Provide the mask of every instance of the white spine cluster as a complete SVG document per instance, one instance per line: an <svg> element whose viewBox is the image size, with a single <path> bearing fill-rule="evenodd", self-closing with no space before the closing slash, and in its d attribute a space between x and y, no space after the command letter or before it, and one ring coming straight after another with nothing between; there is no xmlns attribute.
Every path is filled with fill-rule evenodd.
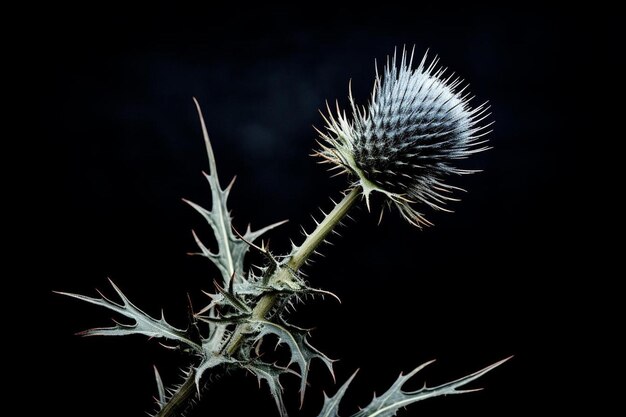
<svg viewBox="0 0 626 417"><path fill-rule="evenodd" d="M446 177L452 174L465 174L476 172L456 167L455 161L489 148L485 146L489 123L482 123L490 116L489 106L485 103L475 108L470 107L471 95L466 92L467 86L461 88L462 80L452 74L445 77L446 69L437 67L438 58L427 64L426 54L416 69L412 69L414 53L403 50L399 63L395 54L385 67L382 76L377 74L370 102L367 107L357 107L350 91L351 119L338 107L335 115L329 110L326 118L326 132L320 132L322 143L318 154L343 172L352 173L356 178L356 185L360 185L369 205L369 196L372 191L382 192L394 203L409 222L419 227L430 224L414 205L423 204L442 211L447 201L455 200L451 193L458 188L446 183Z"/></svg>

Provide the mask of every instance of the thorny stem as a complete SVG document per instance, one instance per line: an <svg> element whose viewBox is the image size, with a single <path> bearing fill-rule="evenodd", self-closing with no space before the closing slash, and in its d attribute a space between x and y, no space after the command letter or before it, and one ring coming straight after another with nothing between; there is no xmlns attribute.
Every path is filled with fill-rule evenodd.
<svg viewBox="0 0 626 417"><path fill-rule="evenodd" d="M340 222L357 200L361 192L360 187L355 187L347 193L341 201L326 216L317 226L313 232L307 236L302 245L297 248L293 254L285 264L277 269L271 279L275 283L280 282L293 285L292 273L297 272L300 268L314 251L325 239L335 226ZM266 294L259 301L253 310L252 315L252 320L261 320L265 319L268 313L274 306L277 301L277 294ZM247 325L243 324L237 326L226 348L227 355L231 355L235 354L244 337Z"/></svg>
<svg viewBox="0 0 626 417"><path fill-rule="evenodd" d="M177 415L177 412L184 408L186 403L186 399L195 391L195 387L194 372L192 371L186 379L183 384L176 392L169 401L164 404L162 409L158 412L157 417L166 417L173 416Z"/></svg>
<svg viewBox="0 0 626 417"><path fill-rule="evenodd" d="M314 251L326 238L331 231L337 226L357 200L362 191L361 187L355 187L348 192L338 204L326 216L306 238L302 245L297 248L288 260L276 270L270 279L274 283L280 282L286 285L296 285L291 275L300 269ZM173 417L187 399L194 391L195 379L192 371L182 386L159 412L156 417ZM261 298L252 311L252 320L264 320L278 300L278 294L266 294ZM230 356L235 355L246 334L251 330L249 324L238 324L223 352Z"/></svg>
<svg viewBox="0 0 626 417"><path fill-rule="evenodd" d="M333 229L343 218L356 201L362 190L360 187L355 187L348 193L344 197L323 220L316 228L306 239L287 262L287 266L296 272L302 266L314 250L324 241L327 236Z"/></svg>

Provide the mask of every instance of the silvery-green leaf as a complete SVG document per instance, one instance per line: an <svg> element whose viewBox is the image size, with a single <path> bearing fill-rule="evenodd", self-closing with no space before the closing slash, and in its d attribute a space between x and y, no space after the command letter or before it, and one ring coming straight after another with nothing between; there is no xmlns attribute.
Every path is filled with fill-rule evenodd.
<svg viewBox="0 0 626 417"><path fill-rule="evenodd" d="M293 327L283 323L279 324L263 320L258 320L253 322L260 326L259 333L256 338L259 339L267 335L272 334L278 337L279 344L284 343L288 346L291 355L289 365L296 363L300 371L301 381L300 393L302 402L304 397L310 363L315 358L322 360L334 378L333 365L333 361L317 349L310 345L306 337L307 332L305 330Z"/></svg>
<svg viewBox="0 0 626 417"><path fill-rule="evenodd" d="M58 293L107 308L124 316L133 320L136 324L129 325L117 323L114 327L89 329L79 334L86 336L102 335L107 336L120 336L134 334L142 334L149 337L162 338L184 343L197 351L201 350L200 346L187 338L185 331L174 327L167 322L163 316L158 320L151 317L131 303L128 299L110 279L109 281L122 301L122 304L115 303L103 296L100 298L94 298L78 294L59 292Z"/></svg>
<svg viewBox="0 0 626 417"><path fill-rule="evenodd" d="M244 277L244 258L249 249L247 242L252 242L269 230L286 222L283 221L273 224L256 231L252 231L249 226L243 236L244 241L233 233L230 213L227 207L227 199L234 180L223 190L220 185L214 156L205 123L198 102L194 99L199 116L209 161L209 173L205 175L210 187L212 204L211 209L207 210L197 204L184 200L202 215L212 228L218 247L218 252L213 252L206 247L194 232L194 237L201 252L198 254L208 258L217 266L221 273L225 287L229 286L230 281L233 276Z"/></svg>
<svg viewBox="0 0 626 417"><path fill-rule="evenodd" d="M194 370L194 377L196 386L199 390L201 378L206 371L210 369L215 368L221 365L233 363L234 359L223 354L222 353L229 340L230 332L227 328L229 323L209 322L211 331L208 337L202 340L202 361ZM210 316L219 317L213 310Z"/></svg>
<svg viewBox="0 0 626 417"><path fill-rule="evenodd" d="M340 403L344 396L347 389L358 371L355 371L352 375L339 389L333 397L328 397L324 392L324 404L320 413L317 417L339 417L338 411Z"/></svg>
<svg viewBox="0 0 626 417"><path fill-rule="evenodd" d="M280 383L279 379L282 374L289 373L295 373L287 368L283 368L275 365L266 363L259 361L254 361L248 364L243 367L253 373L257 378L260 384L262 380L265 380L275 401L281 417L287 417L287 412L282 397L282 393L283 389Z"/></svg>
<svg viewBox="0 0 626 417"><path fill-rule="evenodd" d="M199 366L195 368L195 372L194 381L199 393L201 379L204 373L209 370L228 363L232 363L234 361L227 357L216 352L205 352L202 360Z"/></svg>
<svg viewBox="0 0 626 417"><path fill-rule="evenodd" d="M385 393L378 397L375 396L370 404L351 416L353 417L393 417L399 409L411 404L425 399L444 395L459 394L477 391L482 389L458 389L477 379L500 365L510 359L510 357L502 360L476 372L451 382L446 383L435 387L429 388L425 385L422 389L411 392L406 392L402 390L403 385L421 370L434 361L432 361L422 364L407 375L400 375L396 381Z"/></svg>

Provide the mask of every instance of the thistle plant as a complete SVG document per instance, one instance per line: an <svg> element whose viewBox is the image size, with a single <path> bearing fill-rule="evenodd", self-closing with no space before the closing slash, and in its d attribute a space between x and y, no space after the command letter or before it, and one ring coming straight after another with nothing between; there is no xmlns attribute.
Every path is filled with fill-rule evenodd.
<svg viewBox="0 0 626 417"><path fill-rule="evenodd" d="M265 243L255 244L265 233L285 222L279 222L254 231L248 227L242 235L234 229L227 201L233 182L223 189L218 177L216 162L200 107L195 100L209 161L209 171L205 175L211 191L211 207L207 209L186 200L189 205L203 216L213 231L217 246L210 249L193 233L200 255L209 259L216 267L217 277L212 277L214 290L208 293L207 305L194 313L185 329L174 327L163 318L153 318L134 305L114 283L110 282L120 301L114 301L102 295L98 298L70 293L62 294L104 307L129 320L128 324L117 323L111 327L89 329L79 334L86 336L116 336L138 334L161 339L164 344L187 353L190 361L181 370L181 381L166 388L155 368L158 395L155 415L161 417L183 416L203 392L209 375L239 369L250 372L267 385L281 416L287 416L280 377L291 373L300 379L300 399L303 403L311 362L318 359L333 375L333 361L309 343L309 331L290 323L290 306L303 302L312 295L337 297L330 292L311 286L300 270L355 204L363 200L369 209L371 192L378 192L384 196L386 205L396 206L409 223L419 228L431 224L422 212L426 209L447 210L446 204L456 199L453 192L461 189L447 183L450 176L475 172L458 167L456 161L486 149L489 108L486 104L473 108L461 80L438 68L437 58L428 62L426 55L417 66L413 68L413 53L404 52L388 60L381 76L377 73L370 101L367 106L358 106L349 92L351 116L338 108L325 114L326 128L320 131L319 149L314 153L333 169L347 174L350 182L342 197L298 246L293 243L290 253L276 256ZM409 392L402 390L405 383L431 362L423 364L406 375L401 375L386 392L355 413L353 417L393 416L401 408L426 398L474 391L463 387L505 362L507 358L474 373L440 386ZM326 396L319 416L338 416L339 404L355 374L330 397ZM277 341L288 348L288 357L283 364L265 361L262 352ZM263 264L246 268L245 257L251 250L262 254Z"/></svg>

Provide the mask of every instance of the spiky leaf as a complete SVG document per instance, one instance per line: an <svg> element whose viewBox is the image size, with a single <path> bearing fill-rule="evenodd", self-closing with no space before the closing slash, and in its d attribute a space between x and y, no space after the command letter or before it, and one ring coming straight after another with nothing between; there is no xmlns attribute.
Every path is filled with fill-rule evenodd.
<svg viewBox="0 0 626 417"><path fill-rule="evenodd" d="M338 414L340 403L347 389L352 381L356 375L358 371L355 371L352 375L338 390L333 397L328 397L324 392L324 404L320 413L317 417L339 417L339 414Z"/></svg>
<svg viewBox="0 0 626 417"><path fill-rule="evenodd" d="M208 352L203 357L202 361L199 366L195 370L195 384L198 390L201 386L200 382L202 377L205 372L211 369L217 368L219 366L232 362L231 359L223 355L213 352Z"/></svg>
<svg viewBox="0 0 626 417"><path fill-rule="evenodd" d="M192 202L184 200L202 215L212 228L218 247L218 252L213 252L206 247L194 232L194 237L201 253L197 253L208 258L220 269L223 280L224 286L228 287L233 276L244 278L244 258L249 249L247 242L252 242L269 230L286 222L283 221L273 224L256 231L252 231L249 225L242 239L233 233L231 216L227 207L227 200L234 180L223 190L220 185L214 155L204 120L198 102L194 99L200 119L209 161L209 173L205 175L210 187L212 204L210 211Z"/></svg>
<svg viewBox="0 0 626 417"><path fill-rule="evenodd" d="M168 339L183 343L197 351L201 350L200 346L187 338L184 330L178 329L166 322L163 316L158 320L153 318L135 306L129 300L111 280L109 281L121 300L122 304L115 303L102 295L102 298L94 298L78 294L59 292L58 293L64 295L107 308L136 322L130 325L117 323L115 326L104 328L96 328L87 330L80 333L81 335L88 336L102 335L107 336L120 336L134 334L141 334L151 337Z"/></svg>
<svg viewBox="0 0 626 417"><path fill-rule="evenodd" d="M257 339L259 339L267 335L272 334L278 337L279 344L284 343L288 346L291 355L289 365L296 363L300 371L301 383L300 391L301 397L301 402L303 401L307 382L308 373L311 361L315 358L322 360L334 378L333 365L333 361L321 352L309 344L307 337L307 331L289 325L285 323L279 324L262 320L258 320L253 322L260 326L260 330Z"/></svg>
<svg viewBox="0 0 626 417"><path fill-rule="evenodd" d="M200 388L200 381L206 371L222 365L233 363L235 361L230 357L221 353L229 339L230 332L227 328L228 323L222 323L214 322L210 324L211 333L210 333L208 338L202 340L202 361L194 370L196 387Z"/></svg>
<svg viewBox="0 0 626 417"><path fill-rule="evenodd" d="M481 390L481 388L475 389L465 389L458 389L477 379L512 358L508 357L474 373L450 382L434 387L430 388L425 385L422 389L410 392L403 391L402 387L416 374L434 361L427 362L419 366L407 375L400 375L393 385L382 395L374 398L369 405L352 415L352 417L393 417L399 409L419 401L434 397L446 395L467 393ZM338 405L354 375L339 390L331 399L325 398L324 407L318 417L338 417Z"/></svg>
<svg viewBox="0 0 626 417"><path fill-rule="evenodd" d="M259 361L254 361L243 367L248 370L256 376L260 384L262 380L266 381L271 394L274 399L281 417L287 417L287 411L282 398L282 393L283 389L279 380L280 376L286 373L294 373L293 371L287 368L280 367L274 364L270 364Z"/></svg>

